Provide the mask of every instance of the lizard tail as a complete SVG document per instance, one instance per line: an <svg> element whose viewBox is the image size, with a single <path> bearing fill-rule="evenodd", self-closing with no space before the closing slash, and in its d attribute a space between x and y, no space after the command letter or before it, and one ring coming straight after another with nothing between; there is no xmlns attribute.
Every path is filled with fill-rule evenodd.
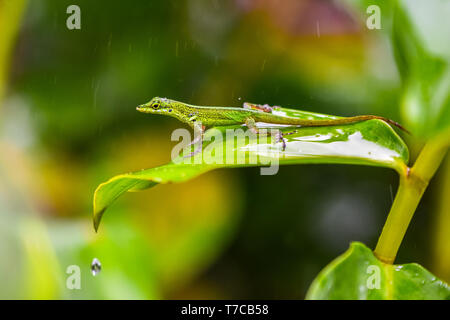
<svg viewBox="0 0 450 320"><path fill-rule="evenodd" d="M352 123L371 120L376 119L381 120L387 123L395 126L405 132L411 135L411 132L408 130L403 126L397 122L385 117L373 115L359 115L361 116L356 116L331 120L327 121L328 125L336 125L348 123Z"/></svg>
<svg viewBox="0 0 450 320"><path fill-rule="evenodd" d="M411 135L410 131L408 130L400 124L388 118L382 117L383 116L369 115L358 115L360 116L356 116L331 120L327 120L311 121L308 125L314 126L318 126L325 125L323 126L332 125L338 125L358 122L371 120L376 119L381 120L387 123L395 126L405 132Z"/></svg>
<svg viewBox="0 0 450 320"><path fill-rule="evenodd" d="M380 116L369 116L372 117L374 119L378 119L383 121L389 124L393 125L410 135L412 133L403 126L397 122L392 120L391 119Z"/></svg>

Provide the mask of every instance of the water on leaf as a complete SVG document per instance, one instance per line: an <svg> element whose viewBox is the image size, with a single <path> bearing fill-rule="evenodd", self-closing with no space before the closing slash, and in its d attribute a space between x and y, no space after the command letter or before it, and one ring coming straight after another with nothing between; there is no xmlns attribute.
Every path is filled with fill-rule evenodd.
<svg viewBox="0 0 450 320"><path fill-rule="evenodd" d="M100 261L96 258L94 258L91 264L91 272L93 276L95 276L100 273L101 269L101 265Z"/></svg>

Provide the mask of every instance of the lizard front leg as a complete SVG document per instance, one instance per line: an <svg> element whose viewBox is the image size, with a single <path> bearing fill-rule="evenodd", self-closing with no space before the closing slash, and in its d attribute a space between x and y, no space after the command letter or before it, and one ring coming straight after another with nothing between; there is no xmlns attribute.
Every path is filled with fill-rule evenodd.
<svg viewBox="0 0 450 320"><path fill-rule="evenodd" d="M199 153L202 149L203 139L204 133L206 129L205 126L201 125L201 123L197 122L195 118L191 118L190 120L193 128L194 130L194 134L195 138L192 142L187 145L189 146L194 145L200 142L200 146L192 152L182 158L188 158L193 156Z"/></svg>
<svg viewBox="0 0 450 320"><path fill-rule="evenodd" d="M246 126L252 133L259 134L259 131L256 125L256 124L255 120L251 117L249 117L245 119L245 124Z"/></svg>

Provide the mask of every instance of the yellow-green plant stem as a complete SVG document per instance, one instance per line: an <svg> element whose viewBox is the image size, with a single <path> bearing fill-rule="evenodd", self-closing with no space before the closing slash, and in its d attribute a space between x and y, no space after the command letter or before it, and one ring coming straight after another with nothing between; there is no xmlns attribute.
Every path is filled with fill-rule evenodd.
<svg viewBox="0 0 450 320"><path fill-rule="evenodd" d="M437 214L435 218L433 229L433 243L432 247L433 253L433 266L432 271L441 279L450 283L450 245L449 247L450 239L450 199L446 197L450 196L450 157L448 153L441 166L443 170L443 174L439 178L441 185L439 194L437 198L438 205Z"/></svg>
<svg viewBox="0 0 450 320"><path fill-rule="evenodd" d="M400 175L400 184L393 204L377 244L375 251L375 255L382 261L391 265L394 261L401 243L411 220L423 194L427 187L430 180L436 172L446 153L448 148L448 134L444 134L439 137L429 141L424 147L420 153L413 167L408 169Z"/></svg>

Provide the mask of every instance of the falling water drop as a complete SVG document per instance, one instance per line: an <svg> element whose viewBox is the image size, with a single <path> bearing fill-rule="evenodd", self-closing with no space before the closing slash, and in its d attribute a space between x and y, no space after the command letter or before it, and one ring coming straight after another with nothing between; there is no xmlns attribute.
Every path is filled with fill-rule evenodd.
<svg viewBox="0 0 450 320"><path fill-rule="evenodd" d="M91 264L91 272L93 276L95 276L100 273L101 269L101 265L100 261L96 258L94 258Z"/></svg>

